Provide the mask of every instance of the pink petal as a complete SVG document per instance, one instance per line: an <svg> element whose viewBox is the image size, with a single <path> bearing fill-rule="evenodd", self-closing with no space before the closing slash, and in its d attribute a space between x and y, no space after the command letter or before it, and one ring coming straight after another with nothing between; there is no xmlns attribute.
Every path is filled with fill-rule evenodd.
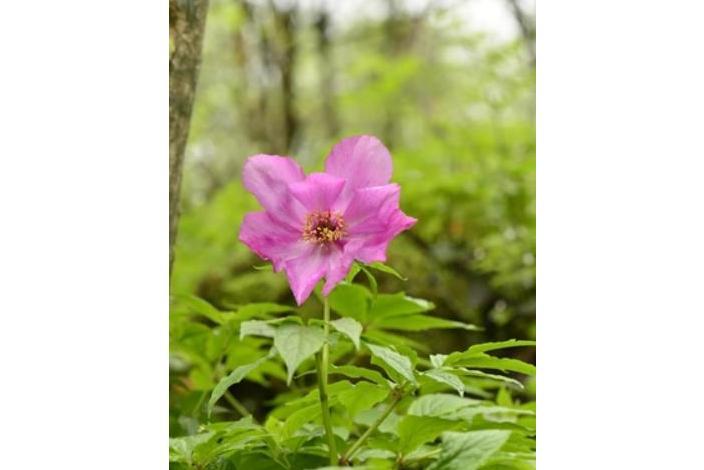
<svg viewBox="0 0 704 470"><path fill-rule="evenodd" d="M240 229L239 239L261 258L272 261L275 270L279 271L287 260L301 256L309 246L301 239L301 233L271 218L267 212L254 212L246 214Z"/></svg>
<svg viewBox="0 0 704 470"><path fill-rule="evenodd" d="M355 191L344 214L345 221L347 225L348 242L344 249L345 255L367 263L386 260L386 252L389 242L401 232L415 225L416 219L406 216L399 208L400 189L398 185L390 184L381 186L362 188Z"/></svg>
<svg viewBox="0 0 704 470"><path fill-rule="evenodd" d="M345 179L324 173L312 173L303 181L291 183L289 186L290 193L309 211L339 210L336 203L342 190L345 185Z"/></svg>
<svg viewBox="0 0 704 470"><path fill-rule="evenodd" d="M347 180L350 189L371 186L383 185L389 182L392 172L392 163L389 151L376 137L366 135L344 138L334 146L327 158L325 165L326 173L341 177Z"/></svg>
<svg viewBox="0 0 704 470"><path fill-rule="evenodd" d="M399 210L396 210L389 219L389 222L385 230L376 234L357 236L354 244L349 243L345 247L345 254L366 263L378 261L385 262L388 245L397 235L413 226L417 221L415 218L409 217Z"/></svg>
<svg viewBox="0 0 704 470"><path fill-rule="evenodd" d="M297 162L291 158L278 156L259 154L248 158L243 168L243 184L257 199L264 208L274 218L293 227L300 226L305 216L305 211L296 200L290 197L288 188L289 184L304 180L305 176Z"/></svg>
<svg viewBox="0 0 704 470"><path fill-rule="evenodd" d="M298 305L302 305L309 296L317 283L325 274L328 266L328 260L324 252L324 247L308 243L306 249L302 255L286 262L284 267L294 296Z"/></svg>
<svg viewBox="0 0 704 470"><path fill-rule="evenodd" d="M326 280L322 292L325 296L329 295L336 285L342 281L348 273L351 266L354 260L353 256L346 255L343 250L335 245L331 245L331 251L328 256L328 268L325 277Z"/></svg>
<svg viewBox="0 0 704 470"><path fill-rule="evenodd" d="M388 224L388 219L394 209L398 209L399 205L400 187L396 184L387 184L387 185L362 188L355 190L347 207L343 215L347 229L348 234L375 233L384 230Z"/></svg>

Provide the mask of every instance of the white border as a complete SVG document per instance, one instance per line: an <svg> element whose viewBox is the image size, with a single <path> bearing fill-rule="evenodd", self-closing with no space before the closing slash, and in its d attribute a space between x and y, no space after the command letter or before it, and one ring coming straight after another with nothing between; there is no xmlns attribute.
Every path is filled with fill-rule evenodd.
<svg viewBox="0 0 704 470"><path fill-rule="evenodd" d="M702 388L702 339L704 308L704 196L703 133L704 88L702 6L699 2L598 1L590 2L563 1L538 4L538 253L538 469L677 469L700 467L703 412L697 398Z"/></svg>

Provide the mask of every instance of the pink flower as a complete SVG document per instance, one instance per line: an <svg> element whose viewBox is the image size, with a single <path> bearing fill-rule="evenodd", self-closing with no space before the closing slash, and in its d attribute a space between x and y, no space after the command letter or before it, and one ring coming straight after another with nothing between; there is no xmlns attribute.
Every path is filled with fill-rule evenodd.
<svg viewBox="0 0 704 470"><path fill-rule="evenodd" d="M328 295L336 285L344 279L355 259L367 263L386 260L386 250L390 241L401 232L413 226L417 219L406 216L399 208L400 187L396 184L389 184L392 170L391 154L377 138L370 136L357 136L344 139L333 148L326 160L324 173L313 173L307 176L293 158L260 154L248 158L243 171L243 183L263 207L264 211L245 214L238 239L261 257L272 262L275 271L285 271L296 301L300 305L308 298L318 281L325 277L323 294Z"/></svg>

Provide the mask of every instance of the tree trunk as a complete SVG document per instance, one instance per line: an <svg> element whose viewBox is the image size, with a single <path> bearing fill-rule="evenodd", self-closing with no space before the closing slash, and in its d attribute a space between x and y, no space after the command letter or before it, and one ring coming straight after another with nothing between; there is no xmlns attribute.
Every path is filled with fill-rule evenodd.
<svg viewBox="0 0 704 470"><path fill-rule="evenodd" d="M320 90L322 102L322 110L328 137L332 138L336 137L339 132L339 124L335 102L335 72L331 54L331 42L330 19L329 13L323 6L318 15L315 25L318 32L318 46L320 57Z"/></svg>
<svg viewBox="0 0 704 470"><path fill-rule="evenodd" d="M169 0L169 13L171 46L169 64L169 226L170 246L169 273L171 274L174 256L174 247L177 234L182 170L201 58L204 30L209 0Z"/></svg>

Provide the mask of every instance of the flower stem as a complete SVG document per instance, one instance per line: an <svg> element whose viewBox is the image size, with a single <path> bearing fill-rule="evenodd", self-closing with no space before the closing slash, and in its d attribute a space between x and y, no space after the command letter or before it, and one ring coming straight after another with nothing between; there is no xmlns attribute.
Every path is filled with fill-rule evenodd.
<svg viewBox="0 0 704 470"><path fill-rule="evenodd" d="M324 310L323 314L325 342L319 355L317 363L318 369L318 375L319 393L322 412L322 418L328 442L330 458L330 464L335 467L338 463L336 445L331 422L328 395L328 377L329 347L328 338L329 332L330 310L328 298L324 296L323 301Z"/></svg>
<svg viewBox="0 0 704 470"><path fill-rule="evenodd" d="M377 419L358 439L343 455L340 460L343 464L347 464L354 454L362 445L366 440L384 421L391 413L404 396L398 389L394 391L393 399L386 409Z"/></svg>

